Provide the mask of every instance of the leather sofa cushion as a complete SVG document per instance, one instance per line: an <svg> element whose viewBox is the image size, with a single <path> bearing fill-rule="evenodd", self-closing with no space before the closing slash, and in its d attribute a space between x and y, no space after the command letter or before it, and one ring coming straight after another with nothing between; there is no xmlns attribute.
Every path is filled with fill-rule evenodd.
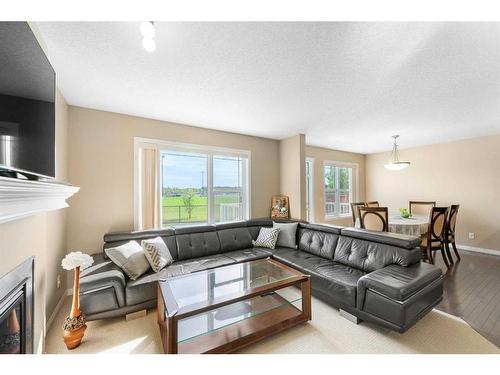
<svg viewBox="0 0 500 375"><path fill-rule="evenodd" d="M324 294L328 295L332 300L355 307L356 306L357 284L358 279L367 273L360 270L340 264L336 263L331 260L302 251L284 248L279 248L273 252L273 257L282 262L297 269L302 272L311 275L312 289L319 290Z"/></svg>
<svg viewBox="0 0 500 375"><path fill-rule="evenodd" d="M216 226L211 224L207 224L205 225L181 226L174 226L173 228L175 232L175 235L188 234L200 233L209 232L215 232L216 230Z"/></svg>
<svg viewBox="0 0 500 375"><path fill-rule="evenodd" d="M234 228L219 230L217 231L219 238L221 248L222 252L226 252L245 249L252 247L252 237L250 233L246 227L241 227L239 228Z"/></svg>
<svg viewBox="0 0 500 375"><path fill-rule="evenodd" d="M389 265L394 264L407 267L420 261L422 256L421 248L416 248L411 250L350 237L340 236L334 256L334 261L345 265L360 269L366 272L371 272Z"/></svg>
<svg viewBox="0 0 500 375"><path fill-rule="evenodd" d="M220 244L218 235L214 230L209 232L189 233L176 235L178 258L180 261L184 260L208 256L220 253Z"/></svg>
<svg viewBox="0 0 500 375"><path fill-rule="evenodd" d="M90 274L80 278L80 294L85 296L81 301L82 310L89 313L97 312L99 310L98 306L105 306L112 302L110 301L105 301L111 294L114 298L112 303L117 305L117 307L121 307L126 304L124 291L126 283L126 278L122 270L108 270L98 273Z"/></svg>
<svg viewBox="0 0 500 375"><path fill-rule="evenodd" d="M443 275L441 269L430 264L421 262L410 267L403 267L396 265L391 265L368 274L359 280L358 288L360 298L364 298L364 292L368 289L375 291L385 296L397 301L404 301L429 284L438 279Z"/></svg>
<svg viewBox="0 0 500 375"><path fill-rule="evenodd" d="M81 272L80 281L80 293L82 294L81 301L82 310L89 314L107 309L118 308L125 305L125 295L126 277L121 269L109 259L105 258L103 253L99 253L91 255L94 259L93 265Z"/></svg>
<svg viewBox="0 0 500 375"><path fill-rule="evenodd" d="M335 234L318 231L304 228L299 228L299 241L298 248L303 251L328 259L333 260L335 248L336 248L339 236Z"/></svg>
<svg viewBox="0 0 500 375"><path fill-rule="evenodd" d="M313 224L304 222L300 222L299 224L299 228L301 228L313 230L328 233L339 235L341 234L341 230L345 227L340 226L325 224Z"/></svg>
<svg viewBox="0 0 500 375"><path fill-rule="evenodd" d="M266 249L260 248L248 248L250 249L237 250L230 252L223 253L225 254L223 255L232 259L237 262L240 262L265 258L271 257L272 253Z"/></svg>
<svg viewBox="0 0 500 375"><path fill-rule="evenodd" d="M215 224L215 229L218 231L226 229L237 228L245 228L247 225L246 221L234 221L236 222L231 222Z"/></svg>
<svg viewBox="0 0 500 375"><path fill-rule="evenodd" d="M294 249L279 247L281 248L276 248L273 252L273 257L279 261L283 262L296 268L300 270L306 270L311 271L315 270L318 266L332 263L332 261L306 252Z"/></svg>
<svg viewBox="0 0 500 375"><path fill-rule="evenodd" d="M167 246L171 255L174 260L178 259L177 245L175 236L172 227L167 229L125 232L118 232L105 234L104 239L105 242L103 246L103 250L109 248L117 247L133 240L140 244L142 240L148 239L152 239L159 236L161 237ZM107 257L104 253L104 258L108 258Z"/></svg>
<svg viewBox="0 0 500 375"><path fill-rule="evenodd" d="M253 240L256 240L260 232L260 228L263 227L272 227L274 222L270 219L266 218L263 219L252 219L247 221L246 224L248 230Z"/></svg>
<svg viewBox="0 0 500 375"><path fill-rule="evenodd" d="M81 272L80 278L83 278L89 275L98 274L104 272L113 270L117 271L122 272L121 268L109 259L104 257L104 253L91 254L95 262L89 267Z"/></svg>
<svg viewBox="0 0 500 375"><path fill-rule="evenodd" d="M208 256L195 259L176 262L163 269L157 273L151 272L136 280L129 280L125 289L125 293L126 303L128 306L137 304L154 299L156 298L157 288L157 281L163 279L170 277L182 275L235 263L235 260L224 255L218 255Z"/></svg>
<svg viewBox="0 0 500 375"><path fill-rule="evenodd" d="M421 241L420 237L412 236L403 234L388 232L371 231L363 229L349 227L342 229L341 234L344 236L366 240L383 244L390 245L407 249L412 249L419 246Z"/></svg>
<svg viewBox="0 0 500 375"><path fill-rule="evenodd" d="M112 232L104 235L104 242L112 242L136 240L140 240L152 238L160 236L173 236L175 231L171 228L167 228L165 229L157 229L137 231Z"/></svg>
<svg viewBox="0 0 500 375"><path fill-rule="evenodd" d="M353 307L356 307L357 295L357 283L360 278L366 274L366 273L360 270L337 263L331 261L331 264L319 266L311 275L313 286L316 289L321 291L323 295L328 295L335 304L346 304Z"/></svg>

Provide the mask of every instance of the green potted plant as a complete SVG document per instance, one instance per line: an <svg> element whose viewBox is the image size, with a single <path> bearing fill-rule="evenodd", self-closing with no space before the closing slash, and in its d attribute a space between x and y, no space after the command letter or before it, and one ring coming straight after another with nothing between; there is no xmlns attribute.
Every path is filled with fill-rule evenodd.
<svg viewBox="0 0 500 375"><path fill-rule="evenodd" d="M404 208L400 208L399 210L401 217L406 218L410 218L412 216L411 213L407 210L409 209Z"/></svg>

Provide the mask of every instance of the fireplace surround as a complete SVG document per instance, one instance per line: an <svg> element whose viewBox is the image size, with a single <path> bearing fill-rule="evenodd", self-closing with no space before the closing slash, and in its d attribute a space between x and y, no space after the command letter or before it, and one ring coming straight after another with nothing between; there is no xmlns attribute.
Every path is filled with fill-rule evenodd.
<svg viewBox="0 0 500 375"><path fill-rule="evenodd" d="M0 354L29 354L33 353L33 329L34 315L33 311L34 303L33 283L34 261L34 257L30 257L20 264L16 268L0 278Z"/></svg>

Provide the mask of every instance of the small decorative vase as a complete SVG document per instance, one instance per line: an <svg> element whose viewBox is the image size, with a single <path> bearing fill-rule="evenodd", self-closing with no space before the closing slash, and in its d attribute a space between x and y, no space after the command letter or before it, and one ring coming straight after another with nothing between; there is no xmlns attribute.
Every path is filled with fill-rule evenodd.
<svg viewBox="0 0 500 375"><path fill-rule="evenodd" d="M72 305L70 315L66 317L63 326L63 338L66 345L69 350L73 349L79 346L82 340L87 327L84 313L80 311L79 296L80 267L76 267L74 270L74 285Z"/></svg>

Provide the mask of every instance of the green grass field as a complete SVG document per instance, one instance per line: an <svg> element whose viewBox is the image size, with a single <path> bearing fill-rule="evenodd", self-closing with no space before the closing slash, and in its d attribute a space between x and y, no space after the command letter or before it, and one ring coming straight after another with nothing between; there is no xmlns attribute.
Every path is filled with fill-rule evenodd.
<svg viewBox="0 0 500 375"><path fill-rule="evenodd" d="M171 223L188 222L203 222L207 221L207 197L201 197L196 195L192 199L192 205L191 218L189 218L189 213L185 205L182 197L178 197L164 196L162 199L163 224ZM220 215L219 206L222 203L239 203L239 196L235 194L236 195L221 195L215 197L215 210L216 220L218 220Z"/></svg>

